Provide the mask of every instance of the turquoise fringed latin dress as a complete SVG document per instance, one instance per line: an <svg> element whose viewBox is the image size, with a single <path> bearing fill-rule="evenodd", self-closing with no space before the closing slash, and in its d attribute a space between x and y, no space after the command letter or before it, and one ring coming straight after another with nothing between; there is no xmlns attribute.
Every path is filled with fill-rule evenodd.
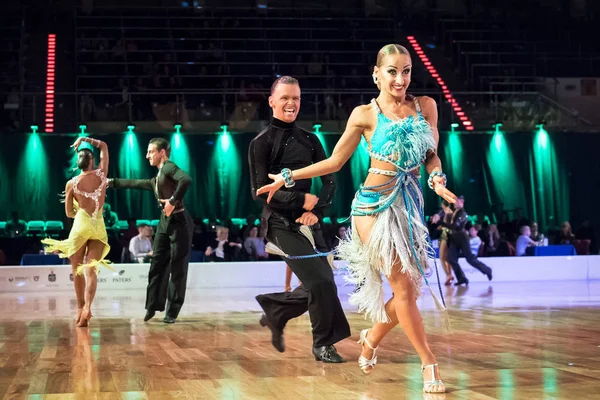
<svg viewBox="0 0 600 400"><path fill-rule="evenodd" d="M351 283L357 285L357 289L350 297L349 301L375 322L390 322L385 310L382 275L389 276L393 267L399 260L402 266L401 271L409 275L420 295L425 270L428 265L428 258L433 256L423 212L423 194L418 178L412 171L420 167L430 151L435 151L436 145L431 127L422 114L418 100L414 98L417 114L393 121L384 115L374 99L372 103L377 113L377 125L369 144L370 157L394 165L396 172L373 168L368 169L370 173L390 176L390 181L382 185L366 187L362 185L355 195L352 205L352 229L348 239L342 240L337 249L338 256L348 263L347 268L346 280ZM375 220L367 242L361 240L355 227L354 217L373 216Z"/></svg>

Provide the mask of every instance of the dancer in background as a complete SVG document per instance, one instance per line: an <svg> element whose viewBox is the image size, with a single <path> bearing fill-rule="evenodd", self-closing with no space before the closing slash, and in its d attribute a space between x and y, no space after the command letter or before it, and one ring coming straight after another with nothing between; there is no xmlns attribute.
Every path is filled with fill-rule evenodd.
<svg viewBox="0 0 600 400"><path fill-rule="evenodd" d="M457 199L454 205L454 210L449 222L442 222L443 226L451 230L449 234L448 247L448 261L451 266L457 281L454 285L468 285L469 281L466 277L458 261L460 255L462 254L470 265L474 267L487 276L488 280L492 281L492 269L477 258L471 251L469 240L465 227L468 220L468 216L464 208L464 196L460 195Z"/></svg>
<svg viewBox="0 0 600 400"><path fill-rule="evenodd" d="M452 268L448 260L448 242L453 231L442 223L449 223L453 212L447 200L443 199L441 206L442 210L438 213L432 216L431 222L438 225L438 227L441 231L438 241L439 245L439 258L446 275L445 285L448 286L452 285L452 281L454 280Z"/></svg>
<svg viewBox="0 0 600 400"><path fill-rule="evenodd" d="M150 165L158 168L158 173L156 177L149 179L111 179L111 186L115 188L133 188L153 191L162 210L153 245L153 257L149 272L146 302L146 314L143 321L148 321L155 316L156 311L164 311L167 299L166 314L162 322L171 324L175 322L184 302L186 290L188 265L191 252L194 225L191 217L185 209L183 199L192 181L188 174L179 168L174 162L169 159L171 149L167 140L163 138L154 138L149 141L146 157L149 161Z"/></svg>
<svg viewBox="0 0 600 400"><path fill-rule="evenodd" d="M368 105L359 106L353 110L345 131L328 159L303 168L292 170L284 167L279 174L269 174L274 182L259 189L257 195L268 193L267 204L282 186L291 187L298 181L339 171L359 145L362 137L366 140L371 158L371 168L364 184L358 191L352 204L352 237L341 242L338 248L339 256L348 262L351 282L359 286L349 299L376 322L373 328L361 331L359 343L363 345L359 365L366 374L372 373L377 361L376 351L380 342L391 329L400 323L421 359L424 378L424 391L430 393L446 392L441 379L436 358L429 347L422 320L416 302L428 260L432 253L423 214L423 198L417 175L423 162L429 175L428 184L438 195L454 204L457 197L446 188L446 181L437 152L438 135L437 126L437 109L435 101L428 97L417 98L407 94L412 68L411 58L407 49L400 45L389 44L379 51L372 78L380 90L379 96ZM386 276L394 293L393 298L384 304L381 274ZM440 309L444 306L433 296Z"/></svg>
<svg viewBox="0 0 600 400"><path fill-rule="evenodd" d="M87 327L92 316L91 307L96 292L98 267L103 266L108 267L109 262L105 258L110 249L102 212L107 184L106 176L109 163L109 155L106 143L102 141L80 136L72 146L78 152L77 165L80 170L80 174L67 182L65 190L65 210L66 216L75 220L67 240L43 239L42 243L48 245L46 251L56 253L62 258L69 257L73 272L73 278L78 307L76 321L78 327ZM87 142L100 149L100 164L96 170L93 152L88 148L79 149L82 142ZM87 280L83 275L85 270Z"/></svg>

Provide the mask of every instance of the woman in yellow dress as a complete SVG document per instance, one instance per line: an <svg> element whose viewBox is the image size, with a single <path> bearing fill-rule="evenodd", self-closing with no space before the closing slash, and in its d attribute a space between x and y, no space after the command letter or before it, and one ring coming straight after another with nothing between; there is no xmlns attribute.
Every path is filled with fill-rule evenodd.
<svg viewBox="0 0 600 400"><path fill-rule="evenodd" d="M97 273L100 266L109 267L110 262L105 259L110 250L102 212L107 184L107 173L109 162L108 148L105 142L95 139L81 137L71 146L78 152L77 163L80 174L67 182L65 192L65 214L74 220L69 236L66 240L43 239L41 243L48 244L47 251L59 254L60 258L69 258L73 271L74 284L78 306L78 311L76 319L77 327L87 327L92 316L91 309L97 286ZM89 148L78 149L82 142L87 142L100 150L100 162L99 167L95 168L94 155ZM88 283L83 274L85 270Z"/></svg>

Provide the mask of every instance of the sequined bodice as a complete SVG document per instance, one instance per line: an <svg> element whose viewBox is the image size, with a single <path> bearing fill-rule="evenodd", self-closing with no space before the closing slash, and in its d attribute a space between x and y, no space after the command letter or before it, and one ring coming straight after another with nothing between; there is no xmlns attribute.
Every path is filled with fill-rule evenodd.
<svg viewBox="0 0 600 400"><path fill-rule="evenodd" d="M100 197L102 194L102 192L107 183L107 179L101 169L95 170L95 175L101 178L101 182L97 189L93 192L89 192L81 191L78 187L79 180L82 175L76 176L73 180L73 193L77 194L93 200L95 204L95 209L91 216L95 220L99 211Z"/></svg>
<svg viewBox="0 0 600 400"><path fill-rule="evenodd" d="M369 153L372 158L392 164L398 168L398 170L406 172L416 168L425 160L428 150L435 150L435 142L431 127L422 114L418 101L415 100L417 114L396 120L392 120L388 118L383 114L374 98L371 102L377 111L377 126L370 140L369 147Z"/></svg>

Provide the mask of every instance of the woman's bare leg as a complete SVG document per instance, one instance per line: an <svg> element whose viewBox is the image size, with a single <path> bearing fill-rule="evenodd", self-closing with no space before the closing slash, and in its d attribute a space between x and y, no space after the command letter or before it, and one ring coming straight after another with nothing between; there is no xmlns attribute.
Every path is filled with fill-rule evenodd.
<svg viewBox="0 0 600 400"><path fill-rule="evenodd" d="M77 275L77 269L83 262L86 250L86 246L82 246L78 251L69 258L72 269L73 279L77 303L78 310L76 318L76 323L79 323L80 318L82 310L85 304L85 289L86 283L84 275Z"/></svg>
<svg viewBox="0 0 600 400"><path fill-rule="evenodd" d="M445 284L448 286L453 279L452 270L447 258L448 256L448 244L446 240L440 241L439 252L439 258L443 268L446 275L446 280Z"/></svg>
<svg viewBox="0 0 600 400"><path fill-rule="evenodd" d="M290 267L286 264L286 276L284 290L286 292L290 292L291 290L291 285L292 271Z"/></svg>
<svg viewBox="0 0 600 400"><path fill-rule="evenodd" d="M92 303L96 293L97 285L97 272L95 268L86 268L86 277L85 304L82 312L80 324L77 326L87 326L88 322L92 315L91 310ZM104 249L104 244L97 240L90 240L87 244L88 250L86 256L87 262L100 259L101 256Z"/></svg>
<svg viewBox="0 0 600 400"><path fill-rule="evenodd" d="M429 347L422 319L416 303L416 293L414 284L408 275L401 272L401 266L399 262L392 267L391 273L387 278L394 294L393 298L386 304L386 311L392 321L388 323L375 323L373 327L368 333L367 338L373 347L377 347L383 338L396 324L400 324L409 340L417 352L423 365L435 364L437 360ZM367 217L355 217L355 225L359 235L364 241L368 239L374 219ZM426 370L424 380L441 379L437 367L432 378L430 370ZM367 346L363 346L362 356L368 359L372 358L373 351ZM440 392L446 390L442 385L433 385L431 392Z"/></svg>

